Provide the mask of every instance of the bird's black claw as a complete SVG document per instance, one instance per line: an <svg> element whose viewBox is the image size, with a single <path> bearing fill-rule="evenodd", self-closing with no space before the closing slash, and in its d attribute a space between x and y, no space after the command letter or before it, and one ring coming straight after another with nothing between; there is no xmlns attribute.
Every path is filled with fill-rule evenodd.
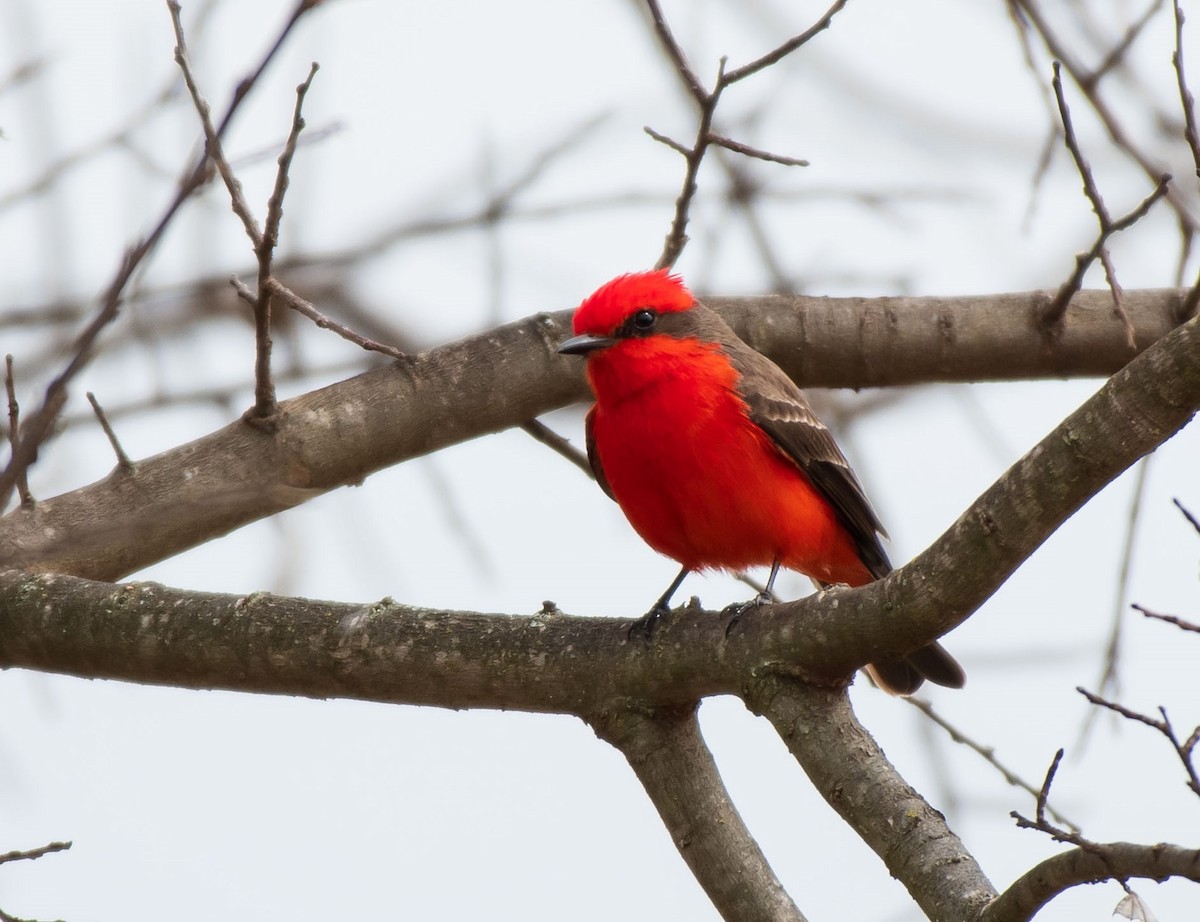
<svg viewBox="0 0 1200 922"><path fill-rule="evenodd" d="M631 640L640 636L644 643L649 644L658 621L669 610L664 607L655 607L641 618L634 621L630 626L627 633L627 638Z"/></svg>
<svg viewBox="0 0 1200 922"><path fill-rule="evenodd" d="M725 635L727 639L732 630L745 614L771 602L772 598L768 593L762 592L749 601L732 604L723 609L722 614L730 618L725 628Z"/></svg>

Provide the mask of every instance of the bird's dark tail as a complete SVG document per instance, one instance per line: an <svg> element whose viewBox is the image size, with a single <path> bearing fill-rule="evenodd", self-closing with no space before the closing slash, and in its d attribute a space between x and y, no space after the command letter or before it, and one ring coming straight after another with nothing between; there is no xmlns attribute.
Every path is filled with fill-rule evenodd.
<svg viewBox="0 0 1200 922"><path fill-rule="evenodd" d="M964 686L966 678L963 668L940 643L934 642L899 660L887 660L868 665L865 669L877 686L894 695L907 696L915 693L926 680L945 687L960 688Z"/></svg>

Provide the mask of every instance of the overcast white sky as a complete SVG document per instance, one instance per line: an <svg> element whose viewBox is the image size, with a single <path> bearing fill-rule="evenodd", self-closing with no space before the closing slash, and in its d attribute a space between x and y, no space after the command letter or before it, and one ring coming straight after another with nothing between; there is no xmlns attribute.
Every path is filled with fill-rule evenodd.
<svg viewBox="0 0 1200 922"><path fill-rule="evenodd" d="M0 869L0 908L23 917L70 920L407 918L500 919L715 919L624 760L577 719L176 691L7 671L0 678L0 852L71 838L71 852ZM322 64L305 109L309 128L341 128L296 156L282 252L349 248L398 223L470 209L586 119L607 116L591 137L547 171L521 201L548 205L637 191L646 203L507 226L498 239L504 268L496 284L489 238L472 231L398 245L354 273L353 287L389 321L430 345L536 311L569 308L608 277L655 261L681 178L681 159L642 134L643 125L690 138L693 116L631 1L419 3L332 0L300 25L228 142L234 157L279 143L310 60ZM1030 187L1047 128L1043 95L1026 68L1002 3L852 1L830 30L786 65L728 93L723 124L750 143L813 162L805 171L754 164L754 175L790 193L763 212L768 233L790 278L811 294L980 293L1057 286L1095 230L1066 151L1058 151L1039 194ZM386 596L426 606L528 614L550 598L568 612L627 617L644 611L676 571L637 540L614 505L567 463L515 431L393 469L136 575L178 586L362 601ZM931 691L936 707L1036 783L1059 746L1069 751L1054 792L1061 808L1097 840L1197 842L1196 803L1165 744L1148 730L1101 720L1085 746L1078 739L1086 707L1074 687L1096 684L1110 620L1133 480L1127 475L1080 512L948 642L970 673L964 692ZM38 80L0 95L0 197L123 125L176 75L169 17L159 2L9 2L0 7L0 76L31 59L45 60ZM1099 385L1098 381L927 388L841 434L905 562L938 535L979 492ZM114 150L75 170L54 199L0 209L0 312L100 291L127 244L156 218L199 133L183 106L155 116L135 137L146 158ZM817 796L771 729L732 698L705 702L701 722L733 796L778 873L811 920L919 919L905 892ZM904 705L859 682L852 694L860 717L909 781L942 809L1000 888L1057 847L1007 818L1034 803ZM1194 425L1153 456L1127 601L1195 617L1200 540L1169 502L1173 496L1200 512L1200 434ZM112 404L163 388L245 379L253 353L249 334L232 325L139 364L98 361L72 394L76 412L86 388ZM741 64L809 25L824 5L707 2L666 4L698 71L708 78L722 54ZM1146 712L1164 703L1183 729L1200 722L1198 642L1127 614L1121 700ZM744 223L719 201L720 170L705 166L691 244L678 267L698 290L727 295L766 291L771 283ZM190 206L144 278L145 285L240 270L251 262L244 234L217 191ZM222 4L191 49L206 95L220 104L273 37L288 3ZM113 462L96 426L75 426L42 455L33 488L44 497L103 477ZM1175 226L1163 211L1114 249L1126 288L1173 284ZM124 417L118 430L136 458L217 429L241 411L210 406L173 414ZM1080 105L1081 129L1114 212L1133 206L1150 188L1111 151ZM1172 105L1171 22L1160 12L1136 52L1149 95ZM1106 919L1121 893L1112 885L1075 891L1038 919ZM1193 919L1200 897L1191 885L1136 883L1162 921ZM715 608L746 595L728 578L692 577L683 589ZM308 361L355 361L359 353L321 333L300 347ZM252 202L266 202L271 158L242 172ZM0 353L32 349L31 335L0 325ZM578 408L547 421L581 443ZM883 208L850 200L849 190L898 194ZM809 591L794 574L778 586L787 595ZM30 369L23 400L31 404L40 368Z"/></svg>

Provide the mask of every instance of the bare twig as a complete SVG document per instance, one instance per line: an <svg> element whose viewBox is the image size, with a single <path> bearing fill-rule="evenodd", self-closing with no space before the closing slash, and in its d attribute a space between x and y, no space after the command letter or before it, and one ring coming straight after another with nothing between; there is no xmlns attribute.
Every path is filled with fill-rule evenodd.
<svg viewBox="0 0 1200 922"><path fill-rule="evenodd" d="M239 218L253 246L258 262L258 291L252 302L255 321L255 405L244 417L249 422L269 427L278 410L270 363L272 343L270 333L272 292L267 283L272 279L272 261L282 214L283 200L288 183L287 173L304 123L301 113L303 101L318 68L314 62L306 80L298 86L291 128L279 159L274 187L268 202L268 211L265 229L260 228L244 196L241 184L224 155L220 137L210 118L210 107L200 92L191 69L178 0L168 0L176 41L175 58L182 72L205 135L207 156L212 161L222 178L229 194L232 209Z"/></svg>
<svg viewBox="0 0 1200 922"><path fill-rule="evenodd" d="M595 475L585 454L581 452L566 439L536 419L530 419L519 427L538 441L547 446L565 458L586 474L590 479L595 479Z"/></svg>
<svg viewBox="0 0 1200 922"><path fill-rule="evenodd" d="M29 850L19 851L15 850L0 854L0 864L24 860L35 860L48 854L70 849L73 843L69 842L51 842L43 846ZM10 914L0 908L0 922L32 922L32 920L26 920Z"/></svg>
<svg viewBox="0 0 1200 922"><path fill-rule="evenodd" d="M1172 58L1177 77L1177 85L1185 124L1184 137L1192 156L1196 176L1200 179L1200 132L1198 132L1195 114L1195 99L1188 86L1184 68L1183 43L1183 29L1185 17L1178 0L1173 0L1175 32L1175 45Z"/></svg>
<svg viewBox="0 0 1200 922"><path fill-rule="evenodd" d="M1175 31L1175 45L1172 58L1177 77L1177 84L1184 121L1184 138L1192 157L1196 177L1200 178L1200 132L1197 127L1195 112L1195 99L1189 88L1185 74L1183 50L1183 28L1185 16L1178 0L1173 0ZM1198 277L1181 304L1180 313L1181 318L1189 318L1200 304L1200 277ZM1195 229L1188 226L1180 264L1181 269L1190 251Z"/></svg>
<svg viewBox="0 0 1200 922"><path fill-rule="evenodd" d="M788 40L758 59L727 73L725 80L726 85L733 84L774 64L798 49L830 26L833 19L845 6L848 0L837 0L810 28Z"/></svg>
<svg viewBox="0 0 1200 922"><path fill-rule="evenodd" d="M20 411L15 389L15 381L12 355L7 353L5 361L5 386L8 404L8 437L13 458L17 455L21 436L20 431ZM26 470L22 469L18 472L16 484L20 501L22 506L31 506L34 501L29 489Z"/></svg>
<svg viewBox="0 0 1200 922"><path fill-rule="evenodd" d="M22 851L16 850L5 853L0 853L0 864L22 860L35 860L48 854L70 849L73 843L69 841L55 841L33 849Z"/></svg>
<svg viewBox="0 0 1200 922"><path fill-rule="evenodd" d="M296 294L273 277L265 281L265 286L272 296L281 300L290 308L312 320L319 328L326 329L366 350L380 353L403 362L408 361L409 356L400 349L374 340L361 335L325 315L311 303ZM236 277L231 279L231 283L241 298L251 304L257 296Z"/></svg>
<svg viewBox="0 0 1200 922"><path fill-rule="evenodd" d="M1099 235L1090 250L1077 256L1075 269L1043 313L1042 321L1046 328L1052 330L1059 326L1071 299L1081 288L1085 274L1093 262L1099 259L1104 267L1106 276L1113 298L1114 309L1124 324L1130 349L1136 348L1133 327L1124 306L1122 293L1107 248L1107 241L1114 234L1131 226L1143 217L1156 201L1167 194L1171 177L1167 173L1160 176L1156 189L1128 214L1114 222L1096 183L1090 166L1080 147L1063 90L1060 61L1053 64L1054 74L1052 82L1064 130L1064 139L1083 182L1085 194L1090 202L1100 225Z"/></svg>
<svg viewBox="0 0 1200 922"><path fill-rule="evenodd" d="M808 160L785 156L762 150L714 133L710 132L708 136L708 142L725 148L739 154L756 159L788 166L809 166Z"/></svg>
<svg viewBox="0 0 1200 922"><path fill-rule="evenodd" d="M1101 62L1086 78L1084 82L1088 89L1092 88L1111 71L1124 62L1126 55L1151 19L1156 15L1163 4L1163 0L1153 0L1139 18L1129 25L1120 41L1112 47Z"/></svg>
<svg viewBox="0 0 1200 922"><path fill-rule="evenodd" d="M1101 93L1099 83L1091 78L1092 72L1076 58L1042 12L1038 0L1008 0L1016 22L1033 27L1052 57L1060 62L1079 87L1115 145L1129 156L1152 182L1159 182L1163 173L1162 164L1141 149L1130 136ZM1198 224L1191 205L1180 192L1172 188L1167 190L1165 196L1183 225L1195 229Z"/></svg>
<svg viewBox="0 0 1200 922"><path fill-rule="evenodd" d="M648 126L644 126L643 131L655 140L661 143L680 154L686 157L690 156L691 152L691 148L671 138L656 131Z"/></svg>
<svg viewBox="0 0 1200 922"><path fill-rule="evenodd" d="M1064 751L1061 747L1056 753L1047 772L1042 786L1037 796L1036 814L1038 823L1042 824L1046 823L1045 815L1049 793L1059 766L1064 755Z"/></svg>
<svg viewBox="0 0 1200 922"><path fill-rule="evenodd" d="M997 770L1008 784L1027 792L1036 798L1050 815L1076 832L1080 831L1080 827L1060 813L1043 800L1042 792L1003 764L996 756L994 747L978 743L935 711L931 702L916 697L902 699L925 714L932 722L946 731L954 742L967 747L978 754L990 765Z"/></svg>
<svg viewBox="0 0 1200 922"><path fill-rule="evenodd" d="M1136 544L1136 534L1141 512L1152 455L1146 455L1138 464L1132 500L1129 509L1117 582L1114 592L1113 609L1110 620L1110 630L1104 657L1104 667L1097 685L1101 694L1118 694L1120 687L1119 667L1123 620L1134 551ZM1099 711L1090 709L1084 721L1080 735L1080 744L1085 741Z"/></svg>
<svg viewBox="0 0 1200 922"><path fill-rule="evenodd" d="M134 464L122 447L105 412L92 391L87 391L86 396L117 458L118 469L125 473L133 474L136 469Z"/></svg>
<svg viewBox="0 0 1200 922"><path fill-rule="evenodd" d="M297 86L295 107L291 127L283 150L279 157L275 182L268 204L264 232L254 246L258 262L258 294L254 305L256 352L255 372L256 398L253 416L261 421L271 419L277 411L275 386L271 370L271 322L274 294L269 282L273 279L272 263L283 212L283 202L289 179L288 174L299 136L305 125L302 115L303 102L318 69L318 63L312 62L307 79Z"/></svg>
<svg viewBox="0 0 1200 922"><path fill-rule="evenodd" d="M1085 697L1092 704L1112 711L1129 720L1146 725L1156 730L1168 739L1181 762L1188 777L1187 786L1200 798L1200 774L1193 762L1194 751L1200 736L1200 726L1193 732L1186 741L1180 742L1170 721L1165 708L1159 707L1160 718L1154 718L1123 706L1079 687L1077 691Z"/></svg>
<svg viewBox="0 0 1200 922"><path fill-rule="evenodd" d="M1145 617L1171 624L1183 630L1191 632L1200 633L1200 624L1194 623L1176 616L1155 612L1145 607L1138 604L1132 604L1132 608L1142 613Z"/></svg>
<svg viewBox="0 0 1200 922"><path fill-rule="evenodd" d="M1180 511L1197 532L1200 535L1200 520L1187 509L1183 505L1177 497L1171 501Z"/></svg>

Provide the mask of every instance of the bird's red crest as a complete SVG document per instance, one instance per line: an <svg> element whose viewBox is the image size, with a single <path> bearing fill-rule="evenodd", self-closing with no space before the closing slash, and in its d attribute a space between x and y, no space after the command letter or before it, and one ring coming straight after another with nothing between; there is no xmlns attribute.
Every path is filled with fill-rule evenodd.
<svg viewBox="0 0 1200 922"><path fill-rule="evenodd" d="M573 317L573 329L576 334L608 335L613 333L636 311L643 308L651 308L660 313L687 310L695 304L695 299L679 277L664 269L618 276L602 286L580 304Z"/></svg>

